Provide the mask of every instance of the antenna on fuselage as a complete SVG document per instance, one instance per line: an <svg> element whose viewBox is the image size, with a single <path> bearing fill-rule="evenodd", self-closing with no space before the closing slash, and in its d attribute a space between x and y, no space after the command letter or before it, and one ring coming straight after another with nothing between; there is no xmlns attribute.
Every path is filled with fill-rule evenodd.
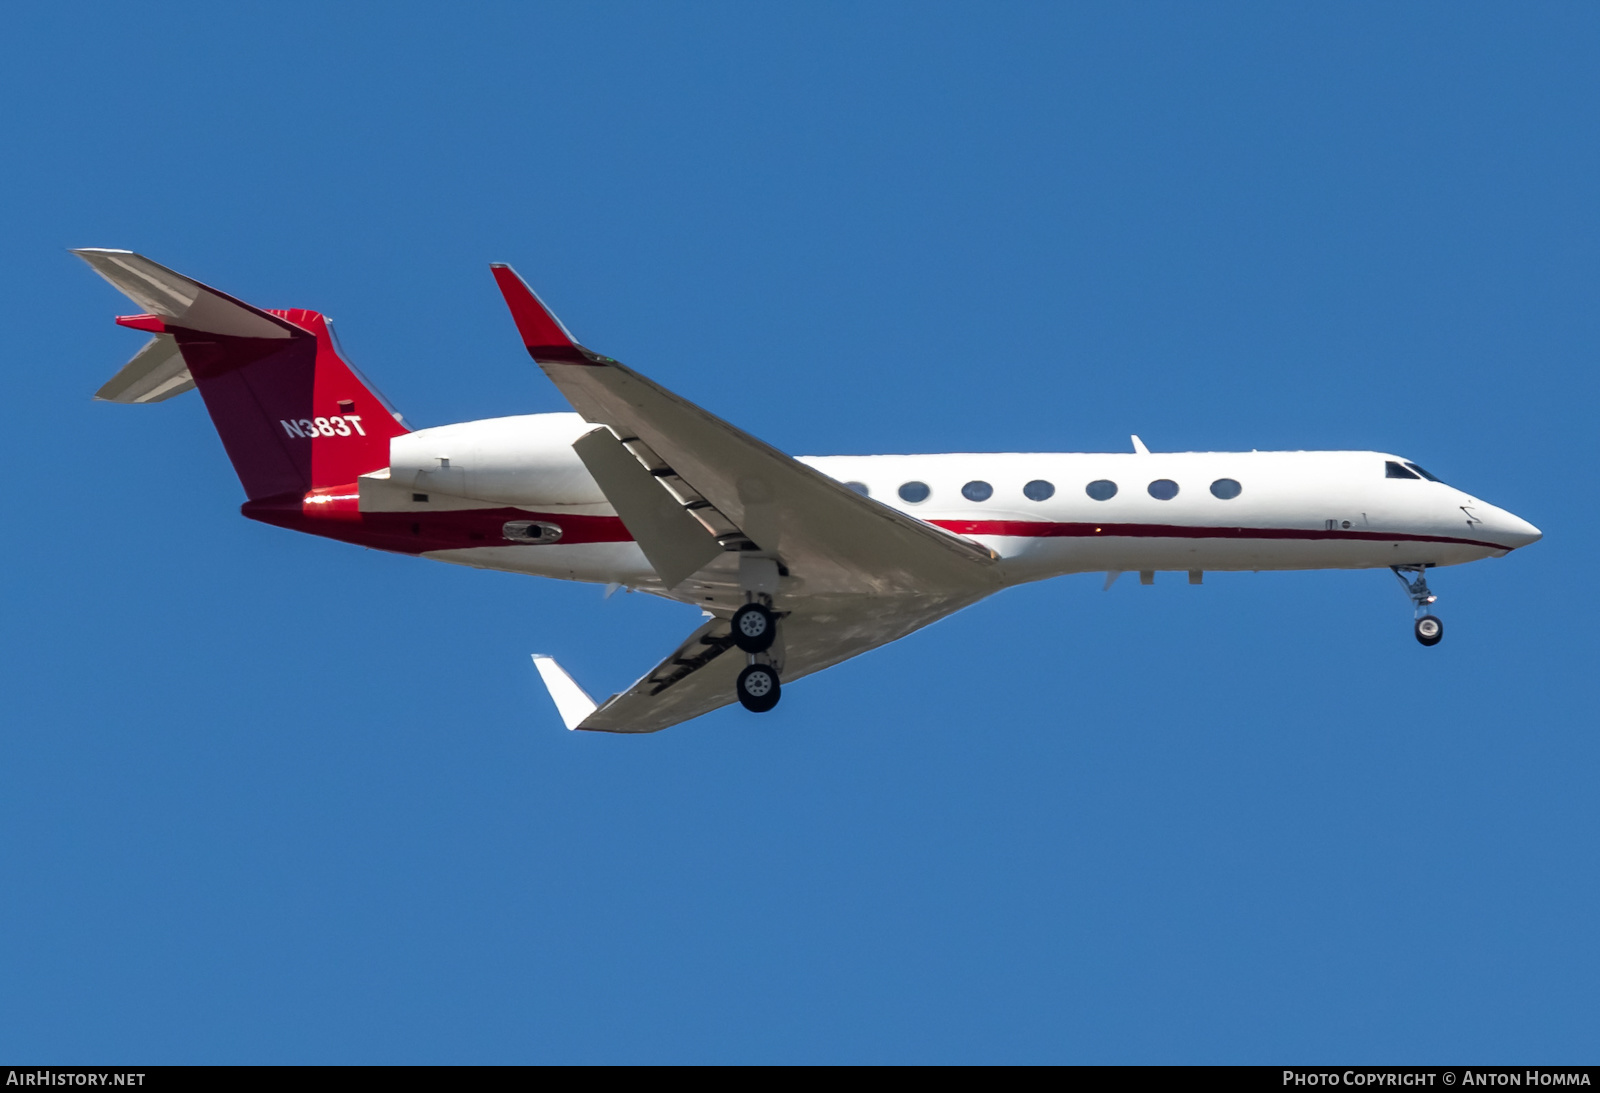
<svg viewBox="0 0 1600 1093"><path fill-rule="evenodd" d="M1149 450L1141 439L1137 434L1132 434L1131 440L1136 454L1146 455L1150 454Z"/></svg>

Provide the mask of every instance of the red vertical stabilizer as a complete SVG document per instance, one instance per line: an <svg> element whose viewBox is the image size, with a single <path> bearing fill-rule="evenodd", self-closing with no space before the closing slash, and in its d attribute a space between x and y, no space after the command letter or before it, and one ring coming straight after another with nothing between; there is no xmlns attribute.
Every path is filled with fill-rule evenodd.
<svg viewBox="0 0 1600 1093"><path fill-rule="evenodd" d="M358 476L389 465L389 439L408 431L389 406L341 356L325 317L314 311L294 309L267 313L291 322L297 331L285 340L224 337L179 329L171 329L248 497L252 500L353 483Z"/></svg>
<svg viewBox="0 0 1600 1093"><path fill-rule="evenodd" d="M254 307L131 252L92 249L74 252L149 313L118 321L175 343L189 378L197 386L250 501L291 495L297 499L313 489L352 484L360 475L389 466L389 440L408 431L395 411L341 355L328 321L318 312L300 309L266 311ZM156 355L159 374L142 375L140 361L151 354L143 353L118 376L138 392L160 380L158 392L183 390L184 375L169 358ZM134 398L105 394L111 401L153 401L147 394Z"/></svg>

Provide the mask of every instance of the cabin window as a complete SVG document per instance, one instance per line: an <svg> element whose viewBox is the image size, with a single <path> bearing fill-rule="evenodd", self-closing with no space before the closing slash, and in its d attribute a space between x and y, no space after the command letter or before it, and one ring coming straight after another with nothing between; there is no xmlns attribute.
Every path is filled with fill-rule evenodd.
<svg viewBox="0 0 1600 1093"><path fill-rule="evenodd" d="M993 489L989 483L979 480L975 480L967 483L962 487L961 492L966 499L977 502L987 501L992 495Z"/></svg>
<svg viewBox="0 0 1600 1093"><path fill-rule="evenodd" d="M1405 462L1405 467L1419 474L1425 479L1437 483L1443 481L1438 478L1414 462Z"/></svg>
<svg viewBox="0 0 1600 1093"><path fill-rule="evenodd" d="M1421 477L1395 461L1385 461L1385 477L1392 479L1409 479L1416 480Z"/></svg>
<svg viewBox="0 0 1600 1093"><path fill-rule="evenodd" d="M1086 492L1089 497L1098 501L1106 501L1115 496L1118 491L1117 484L1109 480L1097 480L1089 483L1086 487Z"/></svg>
<svg viewBox="0 0 1600 1093"><path fill-rule="evenodd" d="M1215 497L1225 500L1230 500L1238 497L1242 491L1241 483L1230 478L1220 478L1211 484L1210 491Z"/></svg>
<svg viewBox="0 0 1600 1093"><path fill-rule="evenodd" d="M870 492L867 485L859 481L845 482L846 487L863 496L870 496Z"/></svg>
<svg viewBox="0 0 1600 1093"><path fill-rule="evenodd" d="M905 483L899 487L898 494L901 499L907 503L916 504L924 501L930 496L930 488L924 483L917 480Z"/></svg>
<svg viewBox="0 0 1600 1093"><path fill-rule="evenodd" d="M1179 493L1179 487L1174 481L1166 479L1158 479L1149 484L1147 491L1153 498L1165 501L1173 498Z"/></svg>
<svg viewBox="0 0 1600 1093"><path fill-rule="evenodd" d="M1053 496L1055 489L1053 484L1044 480L1032 480L1023 486L1023 493L1026 498L1038 502L1046 501Z"/></svg>

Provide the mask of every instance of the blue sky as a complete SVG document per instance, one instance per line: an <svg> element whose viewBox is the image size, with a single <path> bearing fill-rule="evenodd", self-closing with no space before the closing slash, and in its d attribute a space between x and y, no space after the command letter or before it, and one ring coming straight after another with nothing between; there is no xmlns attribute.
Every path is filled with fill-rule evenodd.
<svg viewBox="0 0 1600 1093"><path fill-rule="evenodd" d="M0 283L10 390L0 412L10 451L0 642L0 1056L43 1062L1028 1062L1567 1062L1597 1055L1597 855L1595 380L1600 227L1600 14L1583 5L809 5L86 5L13 12L0 84ZM485 266L511 261L584 340L792 453L1126 449L1131 431L1159 449L1375 448L1400 452L1546 531L1529 551L1437 574L1446 642L1428 651L1411 639L1408 605L1389 573L1213 574L1202 588L1073 577L1010 592L790 689L773 715L727 710L645 739L565 733L527 658L549 651L599 695L629 684L693 626L694 612L649 598L387 556L254 524L198 398L121 408L88 397L141 343L109 320L130 306L65 251L127 246L259 305L325 310L355 361L417 425L566 407L523 354Z"/></svg>

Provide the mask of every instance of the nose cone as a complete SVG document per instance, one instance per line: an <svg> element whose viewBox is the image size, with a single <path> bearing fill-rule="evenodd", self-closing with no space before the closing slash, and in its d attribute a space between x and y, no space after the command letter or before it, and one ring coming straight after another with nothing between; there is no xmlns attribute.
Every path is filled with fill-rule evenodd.
<svg viewBox="0 0 1600 1093"><path fill-rule="evenodd" d="M1491 524L1494 539L1505 544L1514 549L1536 542L1542 538L1542 532L1532 524L1504 510L1499 510Z"/></svg>

